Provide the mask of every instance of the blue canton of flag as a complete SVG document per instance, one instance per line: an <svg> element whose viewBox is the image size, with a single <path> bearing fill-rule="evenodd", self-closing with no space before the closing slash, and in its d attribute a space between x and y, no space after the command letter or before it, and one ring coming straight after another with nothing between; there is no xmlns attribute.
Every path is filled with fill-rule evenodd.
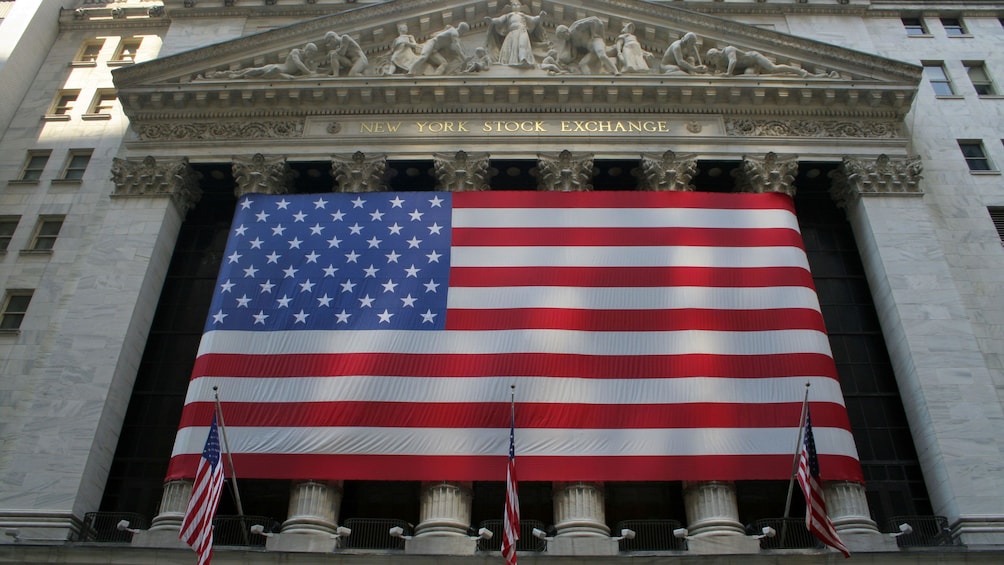
<svg viewBox="0 0 1004 565"><path fill-rule="evenodd" d="M274 195L250 194L240 199L205 330L299 330L440 329L444 328L450 255L450 194L321 194L308 205L300 207L303 200Z"/></svg>

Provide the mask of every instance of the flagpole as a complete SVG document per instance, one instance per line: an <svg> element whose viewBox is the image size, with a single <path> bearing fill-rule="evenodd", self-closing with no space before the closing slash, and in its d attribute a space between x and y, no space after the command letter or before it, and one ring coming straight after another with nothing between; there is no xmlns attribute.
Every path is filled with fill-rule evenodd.
<svg viewBox="0 0 1004 565"><path fill-rule="evenodd" d="M801 452L806 413L808 402L809 389L811 385L810 381L805 383L805 394L801 409L799 431L794 451L792 469L790 477L779 543L783 549L787 527L787 520L789 517L793 493L793 487L797 472L799 457Z"/></svg>
<svg viewBox="0 0 1004 565"><path fill-rule="evenodd" d="M218 387L214 385L212 389L214 393L215 409L223 442L223 446L230 466L231 478L230 482L239 516L243 519L244 513L237 483L236 476L236 472L232 457L232 453L230 449L227 437L226 428L223 417L222 407L218 393ZM249 543L247 530L242 527L241 530L245 538L245 542Z"/></svg>

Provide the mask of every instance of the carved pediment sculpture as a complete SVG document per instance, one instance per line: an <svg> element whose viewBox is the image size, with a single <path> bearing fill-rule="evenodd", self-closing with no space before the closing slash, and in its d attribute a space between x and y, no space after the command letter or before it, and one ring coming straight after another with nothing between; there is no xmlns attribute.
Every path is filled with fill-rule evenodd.
<svg viewBox="0 0 1004 565"><path fill-rule="evenodd" d="M623 26L620 34L615 41L613 48L618 69L623 73L648 73L653 71L654 55L644 49L635 34L635 23L627 22Z"/></svg>
<svg viewBox="0 0 1004 565"><path fill-rule="evenodd" d="M577 70L583 74L598 74L601 69L615 75L620 74L612 58L607 55L608 49L604 39L605 35L605 24L599 17L591 16L574 21L570 26L560 25L556 27L554 42L558 65L562 68L573 72Z"/></svg>
<svg viewBox="0 0 1004 565"><path fill-rule="evenodd" d="M548 12L541 10L536 17L525 13L524 6L517 0L511 0L508 12L498 17L485 17L484 20L489 24L486 44L491 59L498 64L522 68L536 68L537 58L534 52L535 46L541 46L546 44L542 22Z"/></svg>
<svg viewBox="0 0 1004 565"><path fill-rule="evenodd" d="M292 49L286 56L282 63L276 63L255 67L249 67L237 70L215 71L207 72L203 78L212 79L224 78L235 79L255 78L266 79L292 79L298 77L311 77L318 74L318 49L316 44L311 42L306 44L301 48Z"/></svg>
<svg viewBox="0 0 1004 565"><path fill-rule="evenodd" d="M332 173L338 184L337 191L354 193L361 192L377 192L386 190L387 159L385 154L374 157L367 157L362 151L358 151L351 156L337 155L331 157Z"/></svg>
<svg viewBox="0 0 1004 565"><path fill-rule="evenodd" d="M642 189L653 191L694 191L695 187L692 183L692 179L697 173L697 154L676 155L671 149L660 155L642 155L640 164L642 173Z"/></svg>
<svg viewBox="0 0 1004 565"><path fill-rule="evenodd" d="M248 193L277 194L285 194L289 192L289 188L294 177L294 173L284 158L269 163L262 154L258 153L253 156L250 161L234 158L232 162L232 170L235 181L235 194L238 198Z"/></svg>
<svg viewBox="0 0 1004 565"><path fill-rule="evenodd" d="M769 152L762 158L744 155L741 167L735 171L737 189L743 192L763 193L776 192L794 196L797 188L793 184L797 174L798 162L798 157L794 155L779 156L773 152Z"/></svg>
<svg viewBox="0 0 1004 565"><path fill-rule="evenodd" d="M489 190L488 180L489 162L489 157L487 153L470 154L462 150L453 155L443 154L434 154L434 169L437 182L437 190L441 190L457 192L464 191L480 191Z"/></svg>
<svg viewBox="0 0 1004 565"><path fill-rule="evenodd" d="M199 183L200 174L192 169L187 158L183 158L166 162L158 162L153 156L148 156L140 161L136 161L114 158L112 169L112 180L115 185L114 197L170 196L182 210L189 210L201 199L202 193Z"/></svg>
<svg viewBox="0 0 1004 565"><path fill-rule="evenodd" d="M707 73L707 67L703 64L697 45L697 36L692 32L688 32L675 41L671 42L665 51L659 66L659 72L663 74L702 74Z"/></svg>
<svg viewBox="0 0 1004 565"><path fill-rule="evenodd" d="M730 45L720 49L714 48L708 50L705 59L711 72L728 76L733 76L746 74L759 75L793 75L802 78L839 78L839 75L832 75L825 73L812 74L801 68L785 64L776 64L762 54L756 51L744 51Z"/></svg>
<svg viewBox="0 0 1004 565"><path fill-rule="evenodd" d="M581 191L592 191L592 183L594 154L574 154L567 150L564 150L558 154L538 154L539 185L537 190L544 191L570 192Z"/></svg>

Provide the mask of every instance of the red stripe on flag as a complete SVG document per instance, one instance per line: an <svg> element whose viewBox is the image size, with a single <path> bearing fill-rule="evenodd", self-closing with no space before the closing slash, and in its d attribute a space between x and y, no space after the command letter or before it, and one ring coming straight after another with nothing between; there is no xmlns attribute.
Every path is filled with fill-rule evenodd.
<svg viewBox="0 0 1004 565"><path fill-rule="evenodd" d="M587 331L673 331L696 330L731 331L761 331L795 329L804 329L825 332L826 328L820 312L808 309L726 310L691 309L667 310L587 310L563 308L523 308L519 309L452 309L447 312L446 330L473 330L550 329Z"/></svg>
<svg viewBox="0 0 1004 565"><path fill-rule="evenodd" d="M622 379L667 378L698 376L737 378L806 377L817 376L837 378L835 367L830 356L810 353L753 356L701 354L630 356L608 356L530 353L520 354L446 355L433 354L358 353L354 354L291 354L274 356L226 354L207 354L197 358L193 372L194 377L207 376L274 377L375 375L425 377L465 377L491 375L502 376L528 376Z"/></svg>
<svg viewBox="0 0 1004 565"><path fill-rule="evenodd" d="M685 246L722 247L760 247L771 246L802 247L801 235L795 230L783 228L738 228L732 229L712 228L486 228L453 228L452 233L452 243L454 247L475 246L559 247L578 246Z"/></svg>
<svg viewBox="0 0 1004 565"><path fill-rule="evenodd" d="M488 191L484 192L460 192L452 194L454 208L512 208L523 209L540 208L573 209L606 208L610 209L627 208L703 208L727 210L763 210L776 209L794 212L793 200L789 196L777 193L754 194L746 193L676 192L672 193L639 191L632 192L604 191L591 192L584 196L577 194L570 197L569 193L525 191Z"/></svg>
<svg viewBox="0 0 1004 565"><path fill-rule="evenodd" d="M726 288L795 287L815 288L812 278L806 269L794 267L734 268L685 267L506 267L452 267L450 271L450 287L482 287L559 286L564 287L617 288L670 287L696 286ZM670 315L675 311L667 309L666 314Z"/></svg>

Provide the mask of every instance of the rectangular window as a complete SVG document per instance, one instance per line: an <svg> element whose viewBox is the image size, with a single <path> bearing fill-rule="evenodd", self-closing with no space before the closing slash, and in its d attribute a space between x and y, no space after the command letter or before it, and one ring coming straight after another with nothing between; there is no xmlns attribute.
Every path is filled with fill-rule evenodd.
<svg viewBox="0 0 1004 565"><path fill-rule="evenodd" d="M113 58L114 61L119 62L126 62L130 63L135 62L136 55L143 39L133 38L122 40Z"/></svg>
<svg viewBox="0 0 1004 565"><path fill-rule="evenodd" d="M902 18L902 23L908 36L915 36L928 35L928 32L922 18Z"/></svg>
<svg viewBox="0 0 1004 565"><path fill-rule="evenodd" d="M984 149L982 142L977 140L973 141L968 141L960 140L958 143L970 171L989 171L994 170L992 167Z"/></svg>
<svg viewBox="0 0 1004 565"><path fill-rule="evenodd" d="M63 171L59 178L65 180L77 181L81 180L92 155L92 150L71 150L68 155Z"/></svg>
<svg viewBox="0 0 1004 565"><path fill-rule="evenodd" d="M948 96L955 95L954 89L942 63L940 62L923 62L924 74L928 79L934 91L937 96Z"/></svg>
<svg viewBox="0 0 1004 565"><path fill-rule="evenodd" d="M1004 207L990 207L988 210L994 225L1001 240L1002 244L1004 244Z"/></svg>
<svg viewBox="0 0 1004 565"><path fill-rule="evenodd" d="M93 114L100 114L109 115L112 113L117 97L114 91L108 90L99 90L96 94L88 113Z"/></svg>
<svg viewBox="0 0 1004 565"><path fill-rule="evenodd" d="M990 77L986 70L983 62L964 62L969 77L978 95L983 96L991 96L996 94L996 90Z"/></svg>
<svg viewBox="0 0 1004 565"><path fill-rule="evenodd" d="M80 51L74 61L78 63L96 63L98 57L105 41L89 41L84 43Z"/></svg>
<svg viewBox="0 0 1004 565"><path fill-rule="evenodd" d="M22 181L28 181L37 182L41 177L50 155L51 151L30 151L26 159L25 164L18 179Z"/></svg>
<svg viewBox="0 0 1004 565"><path fill-rule="evenodd" d="M960 36L967 35L967 32L960 18L941 18L941 22L944 29L945 29L946 35L951 36Z"/></svg>
<svg viewBox="0 0 1004 565"><path fill-rule="evenodd" d="M72 110L79 95L79 90L73 90L71 91L60 91L57 95L55 100L48 113L49 115L60 116L67 116Z"/></svg>
<svg viewBox="0 0 1004 565"><path fill-rule="evenodd" d="M20 219L20 216L6 215L4 216L0 216L0 252L4 252L7 250Z"/></svg>
<svg viewBox="0 0 1004 565"><path fill-rule="evenodd" d="M38 224L30 246L30 251L49 251L53 249L56 240L63 224L64 216L49 216L47 217L41 217Z"/></svg>
<svg viewBox="0 0 1004 565"><path fill-rule="evenodd" d="M0 310L0 330L16 330L20 328L27 311L28 306L32 297L32 290L9 290L5 297L2 310Z"/></svg>

